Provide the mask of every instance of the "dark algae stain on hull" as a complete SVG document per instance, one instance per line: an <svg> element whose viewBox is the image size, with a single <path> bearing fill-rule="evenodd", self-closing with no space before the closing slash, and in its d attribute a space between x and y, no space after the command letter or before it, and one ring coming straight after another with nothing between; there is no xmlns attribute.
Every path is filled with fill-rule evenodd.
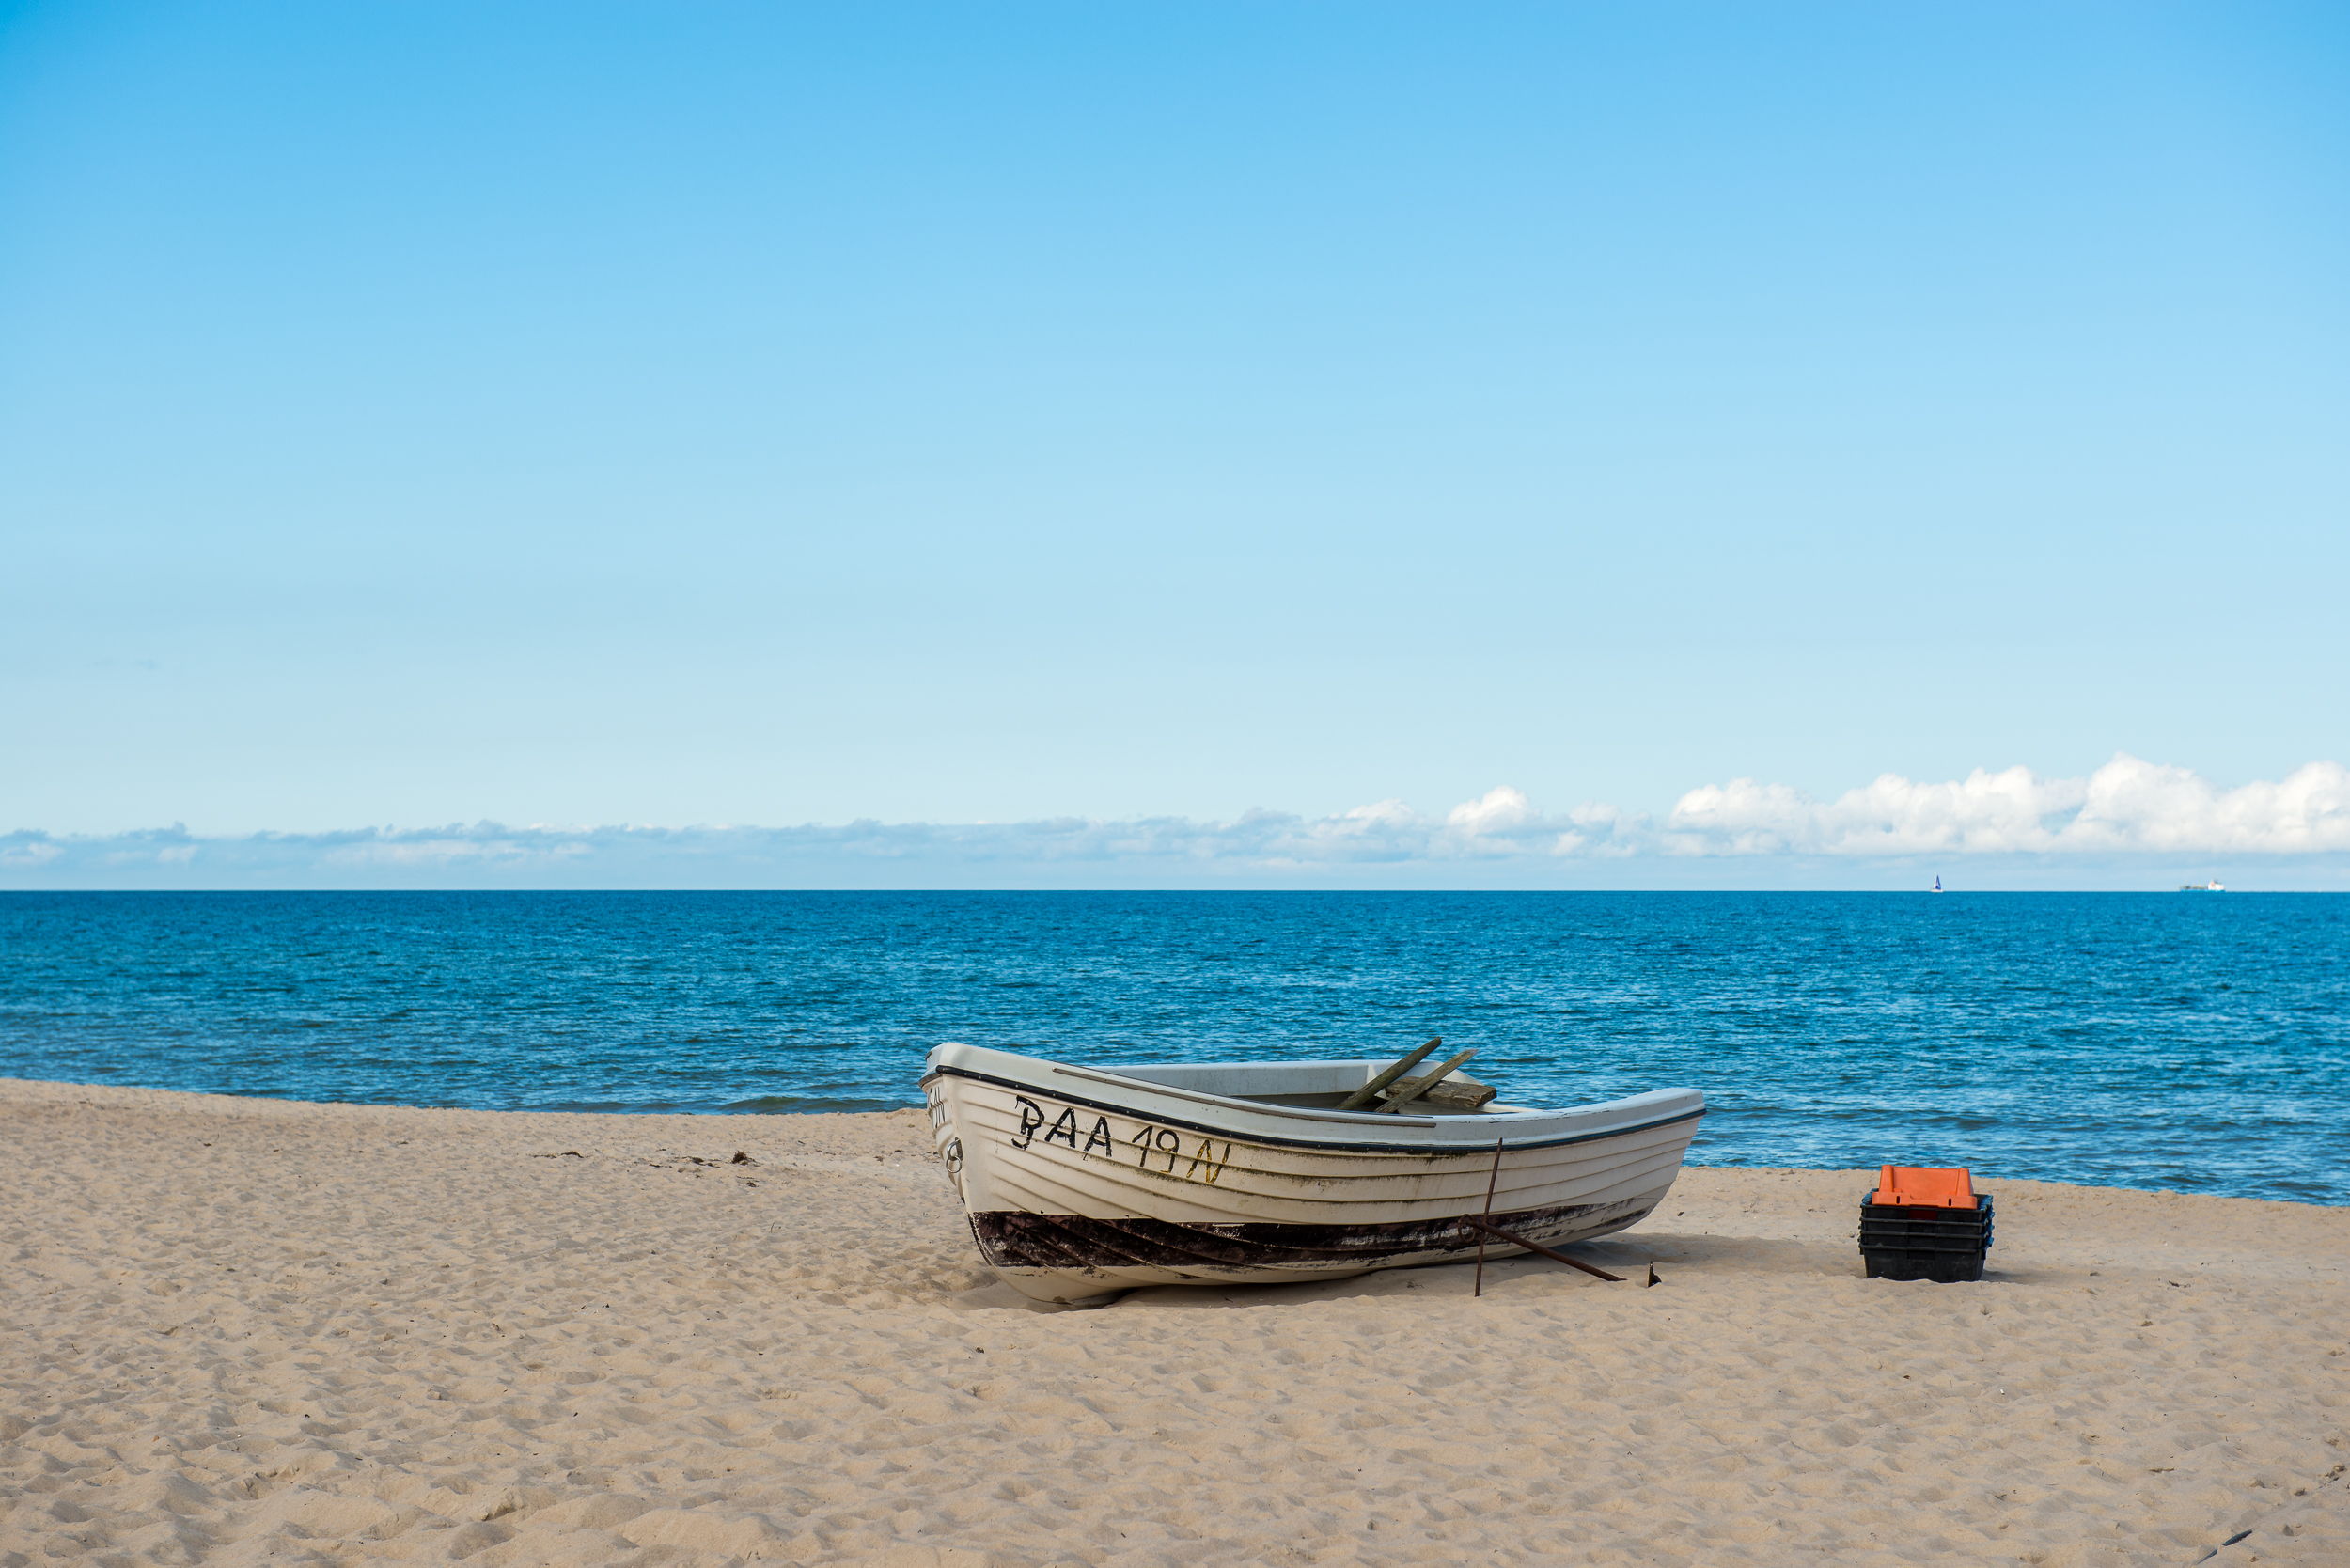
<svg viewBox="0 0 2350 1568"><path fill-rule="evenodd" d="M1473 1069L1517 1103L1571 1105L1684 1083L1710 1103L1690 1163L1852 1167L1893 1161L2057 1180L2350 1203L2350 896L2236 894L2195 899L2152 894L1709 894L803 893L0 894L0 1074L284 1097L484 1107L780 1112L913 1105L924 1053L948 1039L1085 1063L1397 1054L1433 1034L1481 1049Z"/></svg>
<svg viewBox="0 0 2350 1568"><path fill-rule="evenodd" d="M1003 1268L1096 1269L1133 1267L1198 1270L1340 1266L1372 1267L1422 1254L1473 1251L1479 1244L1477 1231L1457 1219L1338 1225L1233 1222L1198 1225L1138 1217L1098 1219L1078 1215L995 1211L969 1215L975 1240L990 1263ZM1634 1204L1566 1205L1493 1215L1494 1223L1539 1241L1602 1234L1627 1228L1649 1212Z"/></svg>

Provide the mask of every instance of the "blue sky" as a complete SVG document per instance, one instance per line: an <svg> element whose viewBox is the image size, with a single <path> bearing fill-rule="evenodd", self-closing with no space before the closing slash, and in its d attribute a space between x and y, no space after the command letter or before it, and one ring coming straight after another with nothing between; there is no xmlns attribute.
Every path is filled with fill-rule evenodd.
<svg viewBox="0 0 2350 1568"><path fill-rule="evenodd" d="M1598 805L1648 821L1624 854L1653 856L1687 792L1747 778L1827 803L1888 773L1927 787L2013 768L2086 781L2122 754L2231 792L2350 758L2342 589L2350 559L2350 12L2328 7L30 5L0 12L1 831L102 837L182 823L197 837L461 823L662 825L1239 820L1253 808L1324 823L1389 801L1434 823L1507 786L1551 842ZM2345 803L2321 778L2302 826L2207 843L2334 846ZM1847 843L1815 823L1778 844Z"/></svg>

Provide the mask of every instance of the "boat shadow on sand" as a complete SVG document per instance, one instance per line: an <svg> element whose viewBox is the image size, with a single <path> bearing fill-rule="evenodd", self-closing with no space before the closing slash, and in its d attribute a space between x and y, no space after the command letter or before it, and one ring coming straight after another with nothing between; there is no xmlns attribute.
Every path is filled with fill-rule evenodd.
<svg viewBox="0 0 2350 1568"><path fill-rule="evenodd" d="M1623 1282L1611 1284L1523 1253L1499 1254L1485 1263L1483 1294L1508 1296L1531 1289L1554 1294L1561 1291L1640 1292L1652 1265L1665 1290L1774 1278L1847 1278L1873 1289L1955 1288L1888 1280L1863 1281L1858 1255L1849 1243L1731 1236L1659 1231L1574 1244L1572 1254L1586 1262L1624 1275ZM1295 1307L1332 1301L1402 1297L1415 1303L1453 1296L1470 1298L1475 1289L1475 1265L1456 1263L1373 1272L1333 1280L1278 1284L1169 1285L1134 1289L1103 1309L1037 1303L1000 1282L954 1294L948 1304L957 1309L1031 1311L1218 1309ZM2033 1283L2033 1269L1986 1269L1982 1284Z"/></svg>

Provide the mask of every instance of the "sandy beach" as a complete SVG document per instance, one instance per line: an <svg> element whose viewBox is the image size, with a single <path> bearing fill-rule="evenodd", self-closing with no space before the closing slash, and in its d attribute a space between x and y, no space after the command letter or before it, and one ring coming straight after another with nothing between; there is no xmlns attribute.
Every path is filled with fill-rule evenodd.
<svg viewBox="0 0 2350 1568"><path fill-rule="evenodd" d="M1608 1284L1533 1260L1494 1266L1477 1300L1465 1267L1403 1272L1288 1291L1142 1291L1099 1311L1033 1310L983 1272L918 1115L695 1118L389 1110L0 1080L0 1568L45 1562L616 1564L769 1562L970 1565L1277 1563L2350 1563L2350 1210L1997 1180L1998 1241L1980 1286L1863 1280L1851 1236L1867 1172L1690 1169L1652 1221L1583 1255L1658 1270L1663 1285Z"/></svg>

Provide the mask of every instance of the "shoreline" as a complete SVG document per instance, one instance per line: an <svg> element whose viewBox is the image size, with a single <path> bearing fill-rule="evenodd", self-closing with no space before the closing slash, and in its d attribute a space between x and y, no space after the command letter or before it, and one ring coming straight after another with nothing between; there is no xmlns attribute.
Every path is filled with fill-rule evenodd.
<svg viewBox="0 0 2350 1568"><path fill-rule="evenodd" d="M924 1110L919 1102L864 1109L759 1110L723 1108L700 1110L652 1109L635 1110L418 1105L393 1102L316 1101L271 1096L155 1088L151 1086L0 1077L0 1100L17 1091L106 1091L134 1096L160 1095L189 1102L216 1101L231 1105L272 1105L322 1111L408 1112L509 1117L589 1117L634 1121L662 1119L724 1124L771 1119L787 1121L806 1118L889 1116ZM2350 1202L2330 1203L2300 1199L2255 1199L2245 1195L2148 1186L2102 1185L1997 1175L1987 1167L1976 1167L1977 1182L2138 1194L2157 1198L2178 1197L2268 1203L2350 1213ZM1847 1168L1857 1179L1872 1183L1875 1167L1846 1168L1712 1164L1692 1158L1684 1162L1684 1170L1767 1172Z"/></svg>
<svg viewBox="0 0 2350 1568"><path fill-rule="evenodd" d="M1999 1230L1983 1283L1944 1286L1861 1279L1850 1212L1874 1172L1691 1167L1649 1222L1578 1252L1659 1270L1662 1286L1608 1285L1533 1259L1489 1264L1481 1301L1456 1266L1277 1289L1158 1288L1086 1313L1030 1309L984 1272L916 1111L725 1116L382 1107L0 1079L0 1564L67 1555L138 1563L693 1564L878 1562L913 1568L1280 1562L2045 1563L2340 1562L2350 1553L2350 1210L2311 1203L1983 1179L1999 1202Z"/></svg>

